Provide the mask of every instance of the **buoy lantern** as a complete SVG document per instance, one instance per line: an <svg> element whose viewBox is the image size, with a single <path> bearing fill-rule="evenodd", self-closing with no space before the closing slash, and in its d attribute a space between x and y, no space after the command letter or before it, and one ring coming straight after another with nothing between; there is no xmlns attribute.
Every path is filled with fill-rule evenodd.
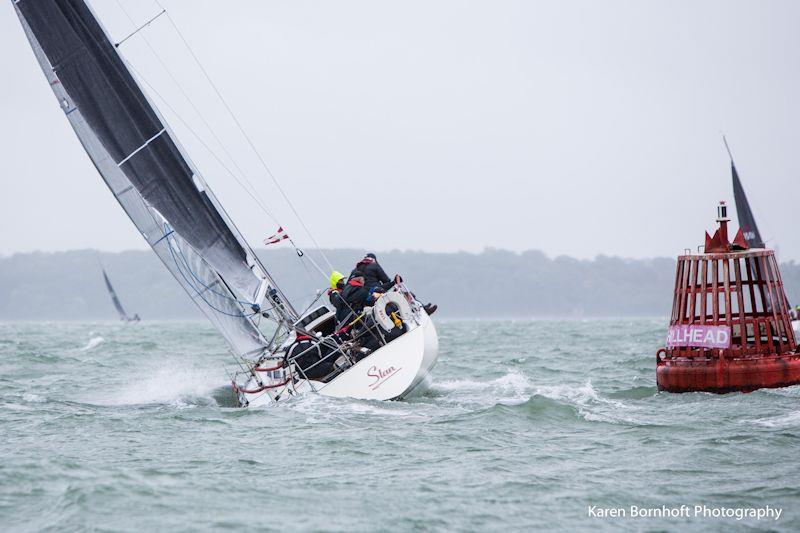
<svg viewBox="0 0 800 533"><path fill-rule="evenodd" d="M773 250L749 248L740 228L732 242L728 241L727 205L721 201L718 210L718 228L713 237L706 235L703 253L678 256L671 318L665 347L657 351L657 385L660 390L675 392L701 391L719 393L781 387L800 384L800 356L778 265Z"/></svg>

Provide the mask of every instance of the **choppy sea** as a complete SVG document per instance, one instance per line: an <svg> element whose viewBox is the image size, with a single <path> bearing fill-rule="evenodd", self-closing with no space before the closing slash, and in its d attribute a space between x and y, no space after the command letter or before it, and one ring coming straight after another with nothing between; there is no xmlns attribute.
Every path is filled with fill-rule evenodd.
<svg viewBox="0 0 800 533"><path fill-rule="evenodd" d="M639 530L691 528L711 531L800 530L800 387L727 395L658 393L655 384L655 352L666 336L664 320L474 321L438 321L441 351L431 391L421 398L397 402L375 402L306 396L259 409L236 409L227 374L234 364L218 334L203 322L83 323L0 323L0 529L7 531L410 531ZM695 505L715 509L782 509L780 519L694 515ZM631 509L677 509L686 504L691 516L632 517ZM623 509L625 516L595 516L604 509Z"/></svg>

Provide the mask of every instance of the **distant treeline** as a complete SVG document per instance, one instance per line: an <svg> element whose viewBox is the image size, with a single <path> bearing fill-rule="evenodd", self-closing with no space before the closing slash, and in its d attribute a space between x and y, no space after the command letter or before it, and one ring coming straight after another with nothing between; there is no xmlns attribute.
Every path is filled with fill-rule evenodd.
<svg viewBox="0 0 800 533"><path fill-rule="evenodd" d="M439 305L439 317L534 317L667 316L671 308L675 261L671 259L635 260L601 256L591 260L579 260L563 256L552 259L537 250L518 253L489 249L481 253L434 253L395 251L379 253L377 257L389 275L401 273L409 286L423 302L433 302ZM0 320L116 319L116 315L103 283L101 267L106 269L127 311L139 314L144 320L193 318L202 316L152 252L137 251L110 253L82 250L59 253L29 253L0 258ZM312 300L317 289L326 287L322 275L307 260L303 266L291 249L259 251L264 263L287 294L302 307ZM791 303L800 303L800 264L791 262L782 264L783 277ZM347 274L364 252L359 250L325 250L326 254L336 268ZM310 252L312 257L327 270L318 253Z"/></svg>

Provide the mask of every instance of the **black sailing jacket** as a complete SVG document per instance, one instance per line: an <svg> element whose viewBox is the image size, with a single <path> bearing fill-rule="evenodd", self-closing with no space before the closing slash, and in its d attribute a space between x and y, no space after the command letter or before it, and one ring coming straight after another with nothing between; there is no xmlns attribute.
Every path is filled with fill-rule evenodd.
<svg viewBox="0 0 800 533"><path fill-rule="evenodd" d="M377 261L369 257L365 257L356 265L355 269L351 272L351 277L355 271L360 271L364 274L365 280L365 286L369 289L391 282L389 278L383 269Z"/></svg>

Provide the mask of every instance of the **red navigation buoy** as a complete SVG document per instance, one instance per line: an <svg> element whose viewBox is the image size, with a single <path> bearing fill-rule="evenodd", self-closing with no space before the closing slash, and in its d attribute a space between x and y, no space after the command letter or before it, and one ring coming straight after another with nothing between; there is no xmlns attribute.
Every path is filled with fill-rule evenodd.
<svg viewBox="0 0 800 533"><path fill-rule="evenodd" d="M666 346L657 352L657 385L660 390L672 392L702 391L720 393L779 387L800 384L800 353L791 323L788 304L774 251L767 249L750 249L740 229L732 243L728 241L727 222L727 205L720 201L717 220L719 227L712 238L707 234L703 253L683 255L678 258L672 313Z"/></svg>

